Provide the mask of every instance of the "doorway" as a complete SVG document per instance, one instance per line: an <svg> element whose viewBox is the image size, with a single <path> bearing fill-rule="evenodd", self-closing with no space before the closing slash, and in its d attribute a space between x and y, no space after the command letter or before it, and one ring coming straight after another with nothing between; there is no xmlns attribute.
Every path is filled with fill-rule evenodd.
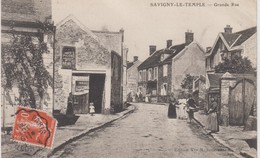
<svg viewBox="0 0 260 158"><path fill-rule="evenodd" d="M102 113L103 97L105 81L105 74L90 74L89 89L89 103L94 103L95 111L95 113Z"/></svg>

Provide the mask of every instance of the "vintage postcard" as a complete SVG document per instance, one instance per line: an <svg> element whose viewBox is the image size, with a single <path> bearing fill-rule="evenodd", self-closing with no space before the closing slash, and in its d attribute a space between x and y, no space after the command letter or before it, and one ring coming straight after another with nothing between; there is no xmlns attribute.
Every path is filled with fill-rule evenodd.
<svg viewBox="0 0 260 158"><path fill-rule="evenodd" d="M1 141L1 157L6 158L22 157L79 158L85 157L96 158L196 158L206 157L210 158L257 157L257 0L98 0L1 0Z"/></svg>

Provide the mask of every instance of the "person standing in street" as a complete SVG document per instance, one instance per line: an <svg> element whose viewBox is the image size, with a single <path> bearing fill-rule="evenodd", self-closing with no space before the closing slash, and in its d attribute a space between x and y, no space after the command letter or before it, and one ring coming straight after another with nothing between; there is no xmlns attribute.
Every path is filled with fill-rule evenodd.
<svg viewBox="0 0 260 158"><path fill-rule="evenodd" d="M196 108L195 102L191 95L188 96L187 104L188 106L187 111L190 123L191 123L191 120L194 119L194 113L197 107Z"/></svg>
<svg viewBox="0 0 260 158"><path fill-rule="evenodd" d="M67 106L66 115L70 116L74 115L73 104L73 98L72 93L69 93L68 101Z"/></svg>
<svg viewBox="0 0 260 158"><path fill-rule="evenodd" d="M218 105L215 98L212 97L211 100L211 106L207 113L208 116L206 125L206 129L209 130L210 130L210 133L208 134L218 132L219 130L218 122L217 113Z"/></svg>
<svg viewBox="0 0 260 158"><path fill-rule="evenodd" d="M169 99L168 115L169 118L175 118L173 119L177 118L176 109L176 100L172 95Z"/></svg>
<svg viewBox="0 0 260 158"><path fill-rule="evenodd" d="M95 110L94 103L90 103L90 107L88 108L90 108L90 112L91 116L93 116L95 112Z"/></svg>

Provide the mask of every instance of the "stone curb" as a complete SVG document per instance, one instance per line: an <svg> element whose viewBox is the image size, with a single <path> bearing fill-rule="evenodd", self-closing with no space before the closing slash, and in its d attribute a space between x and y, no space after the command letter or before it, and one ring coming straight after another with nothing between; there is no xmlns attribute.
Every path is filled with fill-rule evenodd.
<svg viewBox="0 0 260 158"><path fill-rule="evenodd" d="M76 135L72 136L73 137L69 138L59 145L51 150L52 151L48 152L47 157L49 157L55 154L55 153L66 145L76 140L81 138L87 134L88 134L105 126L115 121L124 117L129 114L134 112L136 109L136 107L135 106L131 104L131 106L128 107L131 107L132 106L132 109L127 110L129 111L124 112L121 114L116 118L110 120L110 121L100 124L102 125L97 125L97 126L90 129L85 130Z"/></svg>
<svg viewBox="0 0 260 158"><path fill-rule="evenodd" d="M243 157L242 156L235 153L235 149L231 147L223 140L217 136L215 136L211 134L209 134L214 140L220 144L221 144L227 148L231 151L232 151L232 152L235 156L241 158L239 157ZM195 119L197 124L202 127L206 127L198 120L199 119L193 118ZM205 131L205 129L203 128L202 129Z"/></svg>

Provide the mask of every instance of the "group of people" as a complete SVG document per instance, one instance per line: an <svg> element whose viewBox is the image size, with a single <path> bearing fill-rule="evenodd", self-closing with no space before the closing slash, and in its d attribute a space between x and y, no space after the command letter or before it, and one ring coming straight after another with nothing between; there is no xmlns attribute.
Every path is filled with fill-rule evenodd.
<svg viewBox="0 0 260 158"><path fill-rule="evenodd" d="M188 119L190 124L192 120L193 120L197 121L194 118L194 112L196 112L199 110L197 106L196 105L195 100L190 96L189 95L188 99L179 99L178 102L175 98L171 98L169 103L168 112L168 117L171 118L184 119ZM209 109L206 114L208 115L207 120L205 128L210 131L209 134L211 133L218 132L219 130L217 115L218 108L217 110L218 105L214 97L212 98L211 99L211 105Z"/></svg>
<svg viewBox="0 0 260 158"><path fill-rule="evenodd" d="M188 118L190 123L193 118L194 118L194 112L197 111L198 108L197 108L194 100L190 95L188 99L179 99L177 102L175 98L171 98L170 101L168 111L168 117L171 118L186 119Z"/></svg>

